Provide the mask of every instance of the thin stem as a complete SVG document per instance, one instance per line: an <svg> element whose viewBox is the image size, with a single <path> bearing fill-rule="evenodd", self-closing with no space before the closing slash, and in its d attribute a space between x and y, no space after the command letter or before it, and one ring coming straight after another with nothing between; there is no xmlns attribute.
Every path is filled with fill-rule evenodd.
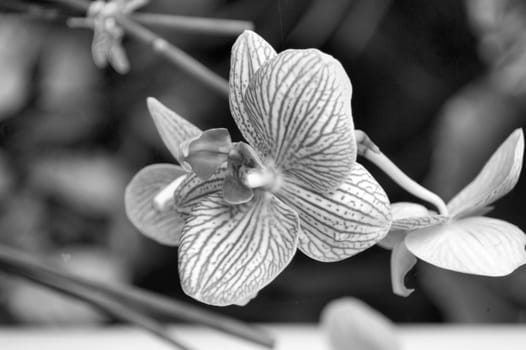
<svg viewBox="0 0 526 350"><path fill-rule="evenodd" d="M113 284L113 285L89 280L65 272L50 268L25 253L0 245L0 267L7 264L33 270L56 278L60 278L87 290L91 290L91 293L106 294L110 297L137 308L167 316L172 320L181 320L206 326L236 337L244 339L269 348L274 347L274 339L264 331L247 325L235 320L198 308L194 306L145 291L135 287Z"/></svg>
<svg viewBox="0 0 526 350"><path fill-rule="evenodd" d="M227 97L229 92L228 83L225 79L215 73L183 51L148 29L132 20L126 16L122 15L115 15L115 20L127 33L135 38L144 42L152 47L154 51L162 55L174 64L178 66L212 88L219 93Z"/></svg>
<svg viewBox="0 0 526 350"><path fill-rule="evenodd" d="M442 199L437 195L419 184L408 176L400 169L386 156L378 148L363 131L356 130L356 136L358 144L358 150L359 154L373 163L377 166L393 179L400 186L413 195L434 205L438 210L439 214L446 216L448 216L448 210L446 205Z"/></svg>
<svg viewBox="0 0 526 350"><path fill-rule="evenodd" d="M228 35L237 35L248 29L253 29L252 23L248 21L199 17L193 17L173 15L169 15L146 13L132 13L129 17L137 22L148 25L157 26L161 26L194 33L199 34Z"/></svg>
<svg viewBox="0 0 526 350"><path fill-rule="evenodd" d="M53 290L65 295L70 296L85 302L105 313L115 318L128 323L133 324L146 330L177 348L184 350L191 350L187 346L170 336L163 326L154 320L140 313L133 310L121 303L114 301L96 293L91 292L76 285L67 280L54 278L45 274L41 274L31 269L18 266L3 261L0 267L4 271L33 282L39 285Z"/></svg>

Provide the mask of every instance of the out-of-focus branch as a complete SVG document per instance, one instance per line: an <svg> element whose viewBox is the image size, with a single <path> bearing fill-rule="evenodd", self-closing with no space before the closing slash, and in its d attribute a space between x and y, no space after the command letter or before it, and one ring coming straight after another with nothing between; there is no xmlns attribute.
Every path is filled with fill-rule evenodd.
<svg viewBox="0 0 526 350"><path fill-rule="evenodd" d="M52 279L86 291L88 296L93 295L117 302L130 308L136 309L165 316L172 320L185 321L202 325L245 340L270 348L274 347L274 339L264 331L235 320L204 310L194 306L145 291L132 286L116 285L93 281L62 271L48 267L41 261L17 250L0 245L0 270L8 270L16 275L20 271L27 271L43 278Z"/></svg>
<svg viewBox="0 0 526 350"><path fill-rule="evenodd" d="M171 44L166 40L137 22L136 18L151 24L157 23L161 25L169 25L175 28L194 31L211 33L213 31L224 34L228 33L233 34L249 28L247 22L241 21L237 21L197 18L150 14L134 14L129 16L124 14L119 14L114 16L117 24L124 29L127 34L134 38L143 42L148 45L156 52L163 56L176 66L187 72L217 92L228 98L228 81L214 72L204 65L193 58L182 50ZM87 12L89 8L90 4L82 0L51 0L57 3L70 6L71 8Z"/></svg>

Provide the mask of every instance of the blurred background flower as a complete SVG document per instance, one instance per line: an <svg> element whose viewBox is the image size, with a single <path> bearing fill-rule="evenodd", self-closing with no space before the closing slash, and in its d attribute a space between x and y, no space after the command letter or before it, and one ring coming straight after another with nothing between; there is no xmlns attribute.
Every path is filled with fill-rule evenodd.
<svg viewBox="0 0 526 350"><path fill-rule="evenodd" d="M173 161L156 132L145 103L146 96L154 96L202 129L228 126L234 140L242 138L232 121L227 100L152 52L141 43L126 37L123 43L133 69L125 76L95 67L90 56L91 32L67 28L62 20L44 20L13 15L1 15L0 32L0 241L46 257L70 257L62 262L81 274L81 265L94 266L77 252L110 262L119 278L174 297L184 298L177 275L177 250L143 238L126 219L122 200L125 185L139 169L148 164ZM523 2L514 0L431 1L403 0L268 0L157 0L145 7L144 11L250 20L254 22L256 31L277 49L316 47L340 59L353 83L353 113L356 127L365 131L400 168L448 199L472 178L495 148L513 129L524 125L525 87L526 13ZM520 269L509 277L490 279L447 272L419 263L407 282L407 286L422 285L407 300L392 295L390 283L389 252L374 247L350 259L332 264L320 264L298 253L289 268L244 308L234 307L219 310L247 321L316 321L324 305L338 297L351 295L362 299L395 321L518 321L525 306L526 270ZM156 31L226 78L234 37L195 35L156 27ZM20 293L23 303L10 295L19 282L1 279L0 318L6 322L25 322L31 319L32 293ZM520 180L515 191L500 201L492 215L526 228L526 219L521 211L525 182ZM373 175L386 190L392 202L415 200L366 162Z"/></svg>

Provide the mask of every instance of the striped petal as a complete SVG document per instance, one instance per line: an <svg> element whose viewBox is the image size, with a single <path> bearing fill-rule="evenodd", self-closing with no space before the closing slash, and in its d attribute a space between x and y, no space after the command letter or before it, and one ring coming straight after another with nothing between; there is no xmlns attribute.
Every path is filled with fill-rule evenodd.
<svg viewBox="0 0 526 350"><path fill-rule="evenodd" d="M255 132L247 117L243 101L243 97L250 81L253 77L256 71L268 60L277 55L273 48L262 38L256 33L247 30L240 35L232 47L230 76L229 77L229 102L232 115L239 129L249 144L254 144L258 136Z"/></svg>
<svg viewBox="0 0 526 350"><path fill-rule="evenodd" d="M181 231L184 224L184 217L175 210L161 211L156 210L153 205L153 200L158 193L176 179L181 176L185 176L187 172L177 166L169 164L156 164L144 168L136 174L127 187L125 191L125 207L127 215L136 228L141 231L144 235L165 245L176 245L179 243Z"/></svg>
<svg viewBox="0 0 526 350"><path fill-rule="evenodd" d="M466 273L489 276L502 276L507 275L526 262L526 235L517 227L504 221L486 217L471 217L421 230L411 232L406 237L405 242L409 251L419 258L429 263L445 269Z"/></svg>
<svg viewBox="0 0 526 350"><path fill-rule="evenodd" d="M405 239L407 232L418 229L441 224L449 220L449 218L445 216L435 214L431 212L425 207L419 204L407 202L400 202L391 204L392 218L392 223L389 233L377 244L386 249L393 249L397 244Z"/></svg>
<svg viewBox="0 0 526 350"><path fill-rule="evenodd" d="M183 181L174 192L174 200L178 211L189 215L193 213L193 208L202 201L207 199L211 194L222 194L223 185L225 176L225 167L217 170L212 176L205 180L200 179L195 173L188 174Z"/></svg>
<svg viewBox="0 0 526 350"><path fill-rule="evenodd" d="M201 135L201 130L188 121L171 110L164 105L155 98L149 97L147 101L148 108L160 135L167 148L179 163L184 166L183 157L183 153L181 147L184 142L197 137Z"/></svg>
<svg viewBox="0 0 526 350"><path fill-rule="evenodd" d="M417 261L416 257L408 250L404 242L402 241L396 244L393 248L391 255L391 280L393 292L394 294L405 297L409 296L415 289L410 289L405 286L405 278L408 272L416 265Z"/></svg>
<svg viewBox="0 0 526 350"><path fill-rule="evenodd" d="M183 289L188 295L204 303L221 306L244 302L273 280L288 264L295 253L299 226L297 214L273 196L260 193L253 200L245 204L233 206L226 205L220 194L212 195L195 207L185 226L179 249L179 272Z"/></svg>
<svg viewBox="0 0 526 350"><path fill-rule="evenodd" d="M307 186L285 185L280 196L289 206L297 211L300 217L301 231L299 239L299 249L313 259L325 262L339 261L360 252L373 245L385 236L389 229L391 218L388 198L383 189L361 164L355 163L353 170L347 181L336 190L327 194L322 195L312 191Z"/></svg>
<svg viewBox="0 0 526 350"><path fill-rule="evenodd" d="M492 156L475 179L450 201L448 205L450 215L458 218L468 216L475 212L479 211L496 200L509 192L517 183L521 171L524 151L524 138L522 129L517 129L508 137Z"/></svg>
<svg viewBox="0 0 526 350"><path fill-rule="evenodd" d="M391 226L391 231L403 230L408 231L427 227L443 223L448 220L448 217L442 216L429 211L427 208L419 204L407 202L399 202L391 205L393 222Z"/></svg>
<svg viewBox="0 0 526 350"><path fill-rule="evenodd" d="M351 110L351 84L341 64L332 57L312 48L311 50L287 50L265 63L257 72L247 88L244 99L247 115L257 137L251 145L265 156L273 159L277 168L300 184L305 185L318 192L327 192L335 189L344 182L350 173L356 158L356 147Z"/></svg>

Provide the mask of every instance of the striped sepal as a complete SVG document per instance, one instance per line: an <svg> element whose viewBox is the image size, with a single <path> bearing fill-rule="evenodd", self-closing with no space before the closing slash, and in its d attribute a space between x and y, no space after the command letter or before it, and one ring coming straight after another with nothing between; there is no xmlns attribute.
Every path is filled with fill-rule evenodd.
<svg viewBox="0 0 526 350"><path fill-rule="evenodd" d="M429 263L445 269L466 273L489 276L503 276L510 273L520 266L526 263L526 236L518 227L503 221L486 217L471 217L424 229L411 232L406 236L405 243L410 252L419 258Z"/></svg>
<svg viewBox="0 0 526 350"><path fill-rule="evenodd" d="M445 223L450 219L446 216L438 215L427 215L429 216L412 217L393 220L390 231L394 231L401 230L406 231L410 231L424 228Z"/></svg>
<svg viewBox="0 0 526 350"><path fill-rule="evenodd" d="M381 187L362 165L355 163L351 173L346 182L336 190L326 195L321 195L313 192L308 188L286 183L280 196L289 205L299 213L301 228L299 246L300 250L313 259L326 262L337 261L347 258L373 245L385 236L389 229L391 216L388 198Z"/></svg>
<svg viewBox="0 0 526 350"><path fill-rule="evenodd" d="M243 97L250 81L253 77L256 71L269 59L277 55L273 48L262 38L257 34L251 31L246 31L240 35L232 47L231 62L229 81L229 98L231 113L239 129L249 144L253 144L258 136L254 132L253 128L247 118L243 103Z"/></svg>
<svg viewBox="0 0 526 350"><path fill-rule="evenodd" d="M168 108L156 99L151 97L150 96L147 100L148 108L160 135L163 141L169 150L178 162L183 165L183 159L181 145L184 142L197 137L201 134L201 130L185 119Z"/></svg>
<svg viewBox="0 0 526 350"><path fill-rule="evenodd" d="M210 195L218 193L222 195L222 190L224 181L225 167L220 168L212 176L205 180L201 180L195 173L190 173L174 192L174 198L177 209L179 212L187 214L192 214L194 206L207 199Z"/></svg>
<svg viewBox="0 0 526 350"><path fill-rule="evenodd" d="M245 204L232 206L226 205L220 194L213 195L196 206L186 222L179 249L179 272L183 290L190 296L202 302L213 305L222 306L245 302L270 282L288 265L296 250L299 225L297 214L273 196L260 193L253 200Z"/></svg>
<svg viewBox="0 0 526 350"><path fill-rule="evenodd" d="M186 171L177 166L169 164L156 164L144 168L136 174L127 187L125 193L125 206L126 212L131 222L146 236L163 244L170 245L177 245L180 239L180 235L184 222L183 216L175 211L175 209L161 212L156 210L153 205L153 199L159 192L177 178L186 175Z"/></svg>
<svg viewBox="0 0 526 350"><path fill-rule="evenodd" d="M451 216L458 217L462 217L469 216L490 204L510 191L517 184L522 166L524 149L524 138L522 129L517 129L509 136L492 156L475 179L448 203L448 207Z"/></svg>
<svg viewBox="0 0 526 350"><path fill-rule="evenodd" d="M351 84L341 64L332 57L312 48L311 50L287 50L265 63L257 72L247 88L244 101L246 110L257 137L252 145L262 154L273 159L277 167L289 176L293 177L317 192L326 192L335 189L347 179L356 158L356 148L351 111Z"/></svg>

